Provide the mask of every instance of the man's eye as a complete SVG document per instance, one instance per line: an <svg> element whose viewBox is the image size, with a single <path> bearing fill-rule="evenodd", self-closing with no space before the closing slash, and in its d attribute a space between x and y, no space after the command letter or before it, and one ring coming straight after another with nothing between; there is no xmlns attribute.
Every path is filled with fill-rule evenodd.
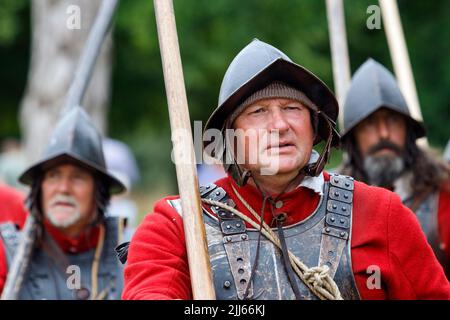
<svg viewBox="0 0 450 320"><path fill-rule="evenodd" d="M46 176L48 178L52 178L50 179L58 177L58 173L54 171L50 171L52 172L48 172Z"/></svg>
<svg viewBox="0 0 450 320"><path fill-rule="evenodd" d="M301 110L301 108L296 106L287 106L283 109L288 110L290 111L291 110Z"/></svg>
<svg viewBox="0 0 450 320"><path fill-rule="evenodd" d="M251 110L251 114L256 114L261 113L265 110L263 108L259 108L257 109L256 109L252 111Z"/></svg>

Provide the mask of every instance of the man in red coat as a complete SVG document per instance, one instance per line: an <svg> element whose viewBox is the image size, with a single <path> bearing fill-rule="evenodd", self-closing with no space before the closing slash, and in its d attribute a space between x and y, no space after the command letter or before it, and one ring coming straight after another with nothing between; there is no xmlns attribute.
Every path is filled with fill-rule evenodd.
<svg viewBox="0 0 450 320"><path fill-rule="evenodd" d="M27 212L24 205L24 198L21 193L11 187L0 183L0 223L8 222L12 222L21 228L24 224L27 216Z"/></svg>
<svg viewBox="0 0 450 320"><path fill-rule="evenodd" d="M410 208L416 215L431 247L450 278L450 166L438 160L416 144L416 139L426 136L423 124L410 116L407 104L394 77L384 66L369 58L356 72L346 98L344 109L344 132L342 138L343 144L348 154L348 160L340 171L366 183L390 189L399 195L404 205Z"/></svg>
<svg viewBox="0 0 450 320"><path fill-rule="evenodd" d="M228 176L212 184L200 187L200 193L203 201L204 219L216 297L224 299L450 299L449 284L411 211L403 206L398 196L382 188L371 187L345 176L329 174L322 169L329 157L331 147L338 144L339 136L333 126L338 114L338 105L331 91L312 73L291 61L285 54L272 46L255 39L237 55L229 66L222 83L218 107L208 121L205 130L214 129L225 134L225 151L219 144L211 148L212 143L206 145L205 152L222 159ZM178 196L161 199L137 230L129 246L125 277L124 299L191 299L192 295L183 227L183 215ZM313 150L313 146L325 140L321 155Z"/></svg>
<svg viewBox="0 0 450 320"><path fill-rule="evenodd" d="M2 298L25 300L56 300L117 299L121 297L123 278L123 267L117 259L114 249L120 240L122 226L121 221L114 217L104 217L111 195L125 191L124 185L107 171L103 153L101 136L85 111L80 107L74 107L62 116L58 122L42 157L20 175L19 180L30 187L27 204L30 213L29 217L35 221L35 229L26 227L20 230L10 222L0 223L0 291ZM25 240L33 243L28 257L22 246ZM17 277L13 266L18 260L23 267Z"/></svg>

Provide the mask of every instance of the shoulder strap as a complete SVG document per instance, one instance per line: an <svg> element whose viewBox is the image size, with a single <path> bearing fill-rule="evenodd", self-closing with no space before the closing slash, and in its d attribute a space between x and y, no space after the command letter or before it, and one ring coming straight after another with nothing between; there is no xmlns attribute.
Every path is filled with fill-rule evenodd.
<svg viewBox="0 0 450 320"><path fill-rule="evenodd" d="M253 288L252 283L250 283L246 297L244 297L249 281L251 281L251 272L250 249L249 238L246 232L245 222L233 213L216 206L211 206L211 210L216 214L219 221L220 229L222 233L224 246L233 278L237 293L238 299L251 298L253 295ZM235 208L235 203L230 199L224 189L213 184L208 185L200 188L200 194L202 198L216 201L224 203Z"/></svg>
<svg viewBox="0 0 450 320"><path fill-rule="evenodd" d="M325 224L322 233L319 260L319 266L326 265L330 268L329 274L333 278L337 270L344 249L348 242L351 229L352 217L353 194L354 188L354 180L352 177L340 175L330 175L330 185L327 200L326 209Z"/></svg>

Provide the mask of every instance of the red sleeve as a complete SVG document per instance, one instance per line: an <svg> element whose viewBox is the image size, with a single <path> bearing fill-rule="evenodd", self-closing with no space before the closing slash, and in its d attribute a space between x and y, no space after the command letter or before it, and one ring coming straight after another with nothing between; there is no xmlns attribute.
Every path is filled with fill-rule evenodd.
<svg viewBox="0 0 450 320"><path fill-rule="evenodd" d="M440 193L439 197L438 218L439 232L441 244L450 264L450 193L447 189L443 189ZM449 268L450 270L450 265Z"/></svg>
<svg viewBox="0 0 450 320"><path fill-rule="evenodd" d="M127 263L124 272L124 290L121 299L151 300L160 299L192 299L191 294L190 280L184 236L183 223L180 215L167 203L167 199L176 199L172 197L163 199L157 202L152 213L148 214L136 231L130 244Z"/></svg>
<svg viewBox="0 0 450 320"><path fill-rule="evenodd" d="M354 218L352 242L352 262L357 286L363 299L450 299L450 286L439 263L436 259L431 248L428 244L414 213L402 204L400 198L394 193L380 188L370 187L361 183L355 183L354 204ZM379 286L375 287L373 281L375 273L374 268L378 270L381 281Z"/></svg>
<svg viewBox="0 0 450 320"><path fill-rule="evenodd" d="M389 297L393 299L406 299L410 298L419 299L450 299L450 287L442 268L429 245L417 219L413 213L407 208L403 206L398 196L392 194L391 201L391 210L389 211L388 230L388 242L389 262L392 274L389 285L390 286Z"/></svg>
<svg viewBox="0 0 450 320"><path fill-rule="evenodd" d="M24 198L21 193L14 189L4 185L0 185L0 223L5 222L12 222L22 228L26 220L27 215L27 211L24 205Z"/></svg>
<svg viewBox="0 0 450 320"><path fill-rule="evenodd" d="M8 270L6 256L6 254L2 240L0 236L0 293L2 293L6 280L6 278Z"/></svg>

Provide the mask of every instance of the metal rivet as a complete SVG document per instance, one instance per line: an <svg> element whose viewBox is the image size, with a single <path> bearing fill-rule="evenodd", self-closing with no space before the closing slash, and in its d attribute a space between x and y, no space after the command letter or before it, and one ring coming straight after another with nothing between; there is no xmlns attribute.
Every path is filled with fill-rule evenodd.
<svg viewBox="0 0 450 320"><path fill-rule="evenodd" d="M349 198L349 195L348 194L344 194L344 198L347 199Z"/></svg>
<svg viewBox="0 0 450 320"><path fill-rule="evenodd" d="M241 279L240 282L243 286L244 285L247 283L247 280L245 279Z"/></svg>
<svg viewBox="0 0 450 320"><path fill-rule="evenodd" d="M232 227L229 225L227 225L226 228L229 229Z"/></svg>
<svg viewBox="0 0 450 320"><path fill-rule="evenodd" d="M206 185L206 189L210 189L210 188L209 184L207 187Z"/></svg>
<svg viewBox="0 0 450 320"><path fill-rule="evenodd" d="M337 178L335 178L334 181L335 183L339 183L339 179Z"/></svg>
<svg viewBox="0 0 450 320"><path fill-rule="evenodd" d="M275 207L278 209L282 207L283 205L283 201L279 200L281 201L278 201L275 203Z"/></svg>
<svg viewBox="0 0 450 320"><path fill-rule="evenodd" d="M335 204L333 204L332 207L333 209L337 209L337 205Z"/></svg>
<svg viewBox="0 0 450 320"><path fill-rule="evenodd" d="M334 254L334 252L330 250L328 253L329 256L333 256Z"/></svg>
<svg viewBox="0 0 450 320"><path fill-rule="evenodd" d="M237 257L237 262L241 262L239 263L243 262L243 259L239 257L238 259Z"/></svg>
<svg viewBox="0 0 450 320"><path fill-rule="evenodd" d="M241 238L242 240L246 240L247 239L247 235L242 235Z"/></svg>
<svg viewBox="0 0 450 320"><path fill-rule="evenodd" d="M343 206L342 209L342 211L345 211L343 212L347 211L347 207L345 206Z"/></svg>
<svg viewBox="0 0 450 320"><path fill-rule="evenodd" d="M350 183L349 182L345 182L345 186L348 187L350 186Z"/></svg>
<svg viewBox="0 0 450 320"><path fill-rule="evenodd" d="M221 212L220 215L221 217L225 217L226 216L226 212Z"/></svg>
<svg viewBox="0 0 450 320"><path fill-rule="evenodd" d="M219 208L219 206L215 206L215 209L218 210Z"/></svg>
<svg viewBox="0 0 450 320"><path fill-rule="evenodd" d="M239 224L238 222L236 225L237 228L240 228L241 226L240 222Z"/></svg>
<svg viewBox="0 0 450 320"><path fill-rule="evenodd" d="M216 194L218 197L220 195L220 191L217 191Z"/></svg>
<svg viewBox="0 0 450 320"><path fill-rule="evenodd" d="M346 233L345 232L341 232L340 235L341 237L345 237Z"/></svg>
<svg viewBox="0 0 450 320"><path fill-rule="evenodd" d="M223 284L224 288L229 288L231 286L231 282L227 280L227 282L226 280Z"/></svg>
<svg viewBox="0 0 450 320"><path fill-rule="evenodd" d="M331 222L335 222L335 218L333 217L330 218Z"/></svg>
<svg viewBox="0 0 450 320"><path fill-rule="evenodd" d="M340 223L343 224L345 223L345 220L344 219L340 219Z"/></svg>
<svg viewBox="0 0 450 320"><path fill-rule="evenodd" d="M244 273L244 269L240 268L239 267L238 272L239 274L243 274Z"/></svg>
<svg viewBox="0 0 450 320"><path fill-rule="evenodd" d="M339 197L339 192L337 191L335 191L334 194L336 197Z"/></svg>
<svg viewBox="0 0 450 320"><path fill-rule="evenodd" d="M226 239L227 242L231 242L232 238L229 236L227 236Z"/></svg>
<svg viewBox="0 0 450 320"><path fill-rule="evenodd" d="M326 228L325 231L328 233L331 231L330 228Z"/></svg>

